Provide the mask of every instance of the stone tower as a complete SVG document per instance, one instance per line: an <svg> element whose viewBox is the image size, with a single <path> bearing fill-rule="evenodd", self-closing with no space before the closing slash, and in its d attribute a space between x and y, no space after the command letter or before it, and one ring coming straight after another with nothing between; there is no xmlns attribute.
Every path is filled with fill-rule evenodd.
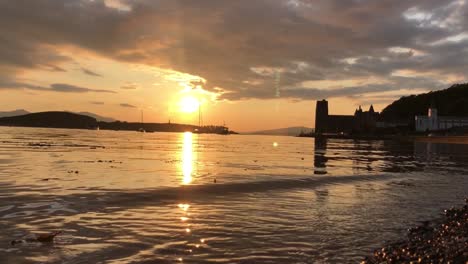
<svg viewBox="0 0 468 264"><path fill-rule="evenodd" d="M328 123L328 101L324 100L322 100L316 102L316 107L315 128L315 132L318 133L322 133L327 132Z"/></svg>

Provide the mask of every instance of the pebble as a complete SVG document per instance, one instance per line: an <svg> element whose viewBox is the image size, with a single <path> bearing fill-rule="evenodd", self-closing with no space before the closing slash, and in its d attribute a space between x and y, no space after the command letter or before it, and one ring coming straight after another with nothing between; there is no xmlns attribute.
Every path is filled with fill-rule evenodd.
<svg viewBox="0 0 468 264"><path fill-rule="evenodd" d="M468 199L465 199L465 205L460 208L451 208L444 211L444 216L442 223L425 221L419 226L408 230L408 237L406 240L394 243L374 251L374 254L365 258L361 263L364 264L387 263L468 263Z"/></svg>

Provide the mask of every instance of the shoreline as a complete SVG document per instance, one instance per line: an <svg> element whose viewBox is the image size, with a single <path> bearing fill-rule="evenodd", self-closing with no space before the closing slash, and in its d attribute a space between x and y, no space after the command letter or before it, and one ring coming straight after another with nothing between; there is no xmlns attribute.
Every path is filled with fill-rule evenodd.
<svg viewBox="0 0 468 264"><path fill-rule="evenodd" d="M150 133L180 133L191 132L195 134L204 134L227 135L233 135L240 134L234 131L228 131L227 133L209 132L198 132L191 130L182 130L184 129L176 130L146 130L142 131L137 129L138 130L126 129L121 129L99 128L100 129L95 128L71 127L48 126L41 126L19 125L6 125L0 123L0 127L13 128L28 128L51 129L63 129L93 131L100 131L100 130L104 131L127 132ZM191 126L193 125L176 124L182 126Z"/></svg>
<svg viewBox="0 0 468 264"><path fill-rule="evenodd" d="M296 137L302 137L330 139L342 139L365 140L392 140L403 141L424 142L431 143L454 144L468 144L468 135L462 135L458 136L454 135L442 136L433 136L411 135L404 136L396 135L354 135L356 136L348 135L322 135L318 136L312 135L300 135Z"/></svg>
<svg viewBox="0 0 468 264"><path fill-rule="evenodd" d="M414 228L410 228L405 239L385 245L380 249L376 249L372 256L365 257L361 264L388 263L468 263L468 199L465 199L465 205L458 208L452 208L445 210L442 218L429 221L425 221L419 226Z"/></svg>
<svg viewBox="0 0 468 264"><path fill-rule="evenodd" d="M468 144L468 136L434 136L430 137L426 136L427 137L415 137L414 140L416 142L422 142L435 143L454 144Z"/></svg>

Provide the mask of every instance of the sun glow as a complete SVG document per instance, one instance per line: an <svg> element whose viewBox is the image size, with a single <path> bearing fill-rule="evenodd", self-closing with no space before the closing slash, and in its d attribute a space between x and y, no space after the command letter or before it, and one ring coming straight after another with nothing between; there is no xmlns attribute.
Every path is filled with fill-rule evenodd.
<svg viewBox="0 0 468 264"><path fill-rule="evenodd" d="M192 113L198 110L200 106L200 103L198 99L194 97L190 96L185 96L187 97L183 97L180 101L180 110L185 113Z"/></svg>

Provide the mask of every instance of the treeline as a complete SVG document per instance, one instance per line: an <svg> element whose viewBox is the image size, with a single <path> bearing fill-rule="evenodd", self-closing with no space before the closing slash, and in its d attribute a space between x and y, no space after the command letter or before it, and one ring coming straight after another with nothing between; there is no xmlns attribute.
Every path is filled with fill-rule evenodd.
<svg viewBox="0 0 468 264"><path fill-rule="evenodd" d="M426 115L428 108L432 106L438 109L438 114L446 116L468 116L468 83L463 84L456 84L447 89L417 95L405 96L387 106L381 113L381 117L386 121L399 120L414 120L414 115Z"/></svg>

